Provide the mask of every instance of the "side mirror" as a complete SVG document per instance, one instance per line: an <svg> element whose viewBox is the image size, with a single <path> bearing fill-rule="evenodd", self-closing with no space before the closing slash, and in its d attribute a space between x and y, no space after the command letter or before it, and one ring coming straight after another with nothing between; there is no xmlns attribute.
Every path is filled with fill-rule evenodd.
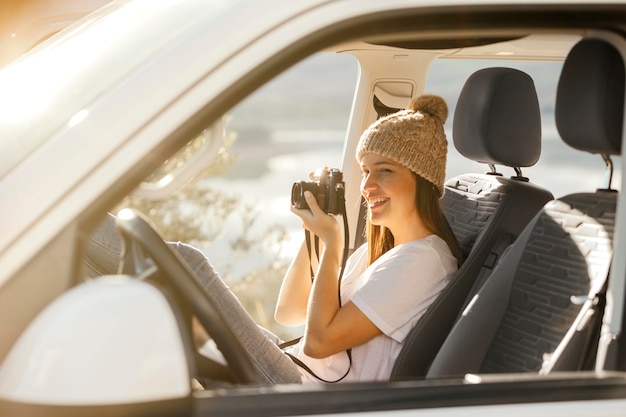
<svg viewBox="0 0 626 417"><path fill-rule="evenodd" d="M125 276L106 276L81 284L66 292L46 307L22 334L0 367L0 400L25 404L74 406L99 405L119 405L187 398L191 395L192 352L190 338L165 295L156 287L146 282Z"/></svg>

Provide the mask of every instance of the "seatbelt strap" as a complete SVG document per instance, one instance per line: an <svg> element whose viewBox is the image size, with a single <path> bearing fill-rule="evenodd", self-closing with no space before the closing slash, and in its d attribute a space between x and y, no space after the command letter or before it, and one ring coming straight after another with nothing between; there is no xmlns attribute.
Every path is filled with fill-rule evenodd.
<svg viewBox="0 0 626 417"><path fill-rule="evenodd" d="M314 274L312 259L311 237L309 231L305 229L305 239L308 253L309 257L309 265L311 280L313 283L315 272ZM314 241L315 255L319 263L319 237L316 235L314 235Z"/></svg>

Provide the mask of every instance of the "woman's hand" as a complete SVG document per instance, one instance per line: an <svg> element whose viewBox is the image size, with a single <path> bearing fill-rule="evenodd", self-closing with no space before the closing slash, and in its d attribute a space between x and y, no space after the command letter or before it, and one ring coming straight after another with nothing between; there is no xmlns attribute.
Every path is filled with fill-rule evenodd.
<svg viewBox="0 0 626 417"><path fill-rule="evenodd" d="M314 195L309 191L304 191L304 197L310 209L297 209L293 207L291 209L292 212L300 217L304 228L308 230L313 234L318 236L324 242L327 247L332 247L341 246L341 231L337 219L333 216L323 211L319 206Z"/></svg>

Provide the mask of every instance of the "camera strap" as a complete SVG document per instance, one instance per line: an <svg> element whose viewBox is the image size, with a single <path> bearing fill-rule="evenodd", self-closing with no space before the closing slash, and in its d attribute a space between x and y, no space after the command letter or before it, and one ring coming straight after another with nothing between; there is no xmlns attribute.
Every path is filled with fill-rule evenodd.
<svg viewBox="0 0 626 417"><path fill-rule="evenodd" d="M305 229L305 239L308 253L309 257L309 266L312 283L313 282L315 273L313 269L312 259L311 236L309 231ZM316 235L314 235L314 241L315 255L317 260L319 261L320 254L319 251L319 237Z"/></svg>
<svg viewBox="0 0 626 417"><path fill-rule="evenodd" d="M342 255L340 273L338 279L338 295L339 307L342 307L341 294L341 284L348 255L349 239L349 232L345 204L345 199L341 207L341 213L338 213L342 216L344 229L344 249ZM319 380L326 383L337 383L344 379L348 374L352 365L352 349L345 350L349 361L349 365L344 375L337 379L330 381L322 378L317 375L303 362L292 354L285 352L285 354L291 358L293 362L314 377ZM310 234L309 230L305 230L305 236L309 259L311 278L312 282L314 279L314 273L312 263L312 252ZM301 337L279 344L279 348L283 349L299 342ZM315 255L319 261L319 237L314 234L314 243Z"/></svg>

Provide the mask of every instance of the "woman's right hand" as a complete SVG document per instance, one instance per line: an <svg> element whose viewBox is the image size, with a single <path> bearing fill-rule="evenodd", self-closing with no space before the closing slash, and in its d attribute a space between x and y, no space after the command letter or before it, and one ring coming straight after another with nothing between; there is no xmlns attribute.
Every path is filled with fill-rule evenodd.
<svg viewBox="0 0 626 417"><path fill-rule="evenodd" d="M304 197L309 207L308 209L299 209L292 207L291 211L300 217L304 228L320 238L324 242L327 247L334 247L341 244L341 230L338 222L335 216L329 214L320 208L314 195L309 191L304 191Z"/></svg>

